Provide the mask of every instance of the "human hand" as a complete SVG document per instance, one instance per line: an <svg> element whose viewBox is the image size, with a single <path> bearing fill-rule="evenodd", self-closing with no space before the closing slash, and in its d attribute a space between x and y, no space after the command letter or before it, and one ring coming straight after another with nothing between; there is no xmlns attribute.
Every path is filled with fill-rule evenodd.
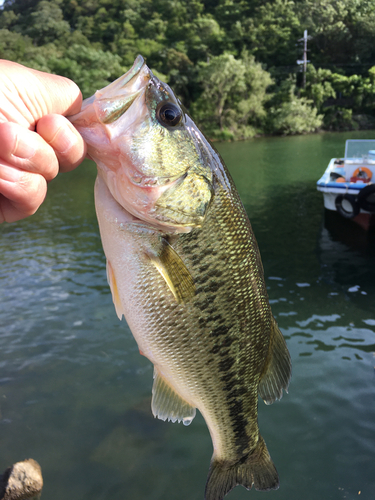
<svg viewBox="0 0 375 500"><path fill-rule="evenodd" d="M47 190L47 183L55 177L59 171L67 172L79 165L86 155L86 146L81 136L65 116L71 115L80 111L82 100L81 92L76 84L66 78L30 69L11 61L0 60L0 223L17 221L35 213L44 200Z"/></svg>

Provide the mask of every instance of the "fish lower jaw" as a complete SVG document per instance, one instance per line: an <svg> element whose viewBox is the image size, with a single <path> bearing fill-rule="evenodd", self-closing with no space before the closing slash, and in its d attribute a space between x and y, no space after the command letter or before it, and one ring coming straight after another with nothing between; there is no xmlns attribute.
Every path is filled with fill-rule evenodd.
<svg viewBox="0 0 375 500"><path fill-rule="evenodd" d="M101 209L106 215L107 220L117 225L127 224L131 223L142 222L137 218L129 212L121 205L114 198L108 188L105 182L99 174L96 179L95 188L95 197L97 209Z"/></svg>
<svg viewBox="0 0 375 500"><path fill-rule="evenodd" d="M164 222L160 222L151 215L147 213L138 215L137 212L132 213L128 210L116 200L110 191L105 181L99 173L95 185L95 197L97 209L104 213L107 220L118 227L134 225L134 227L142 228L160 233L175 234L179 233L190 232L192 228L190 227L175 227Z"/></svg>

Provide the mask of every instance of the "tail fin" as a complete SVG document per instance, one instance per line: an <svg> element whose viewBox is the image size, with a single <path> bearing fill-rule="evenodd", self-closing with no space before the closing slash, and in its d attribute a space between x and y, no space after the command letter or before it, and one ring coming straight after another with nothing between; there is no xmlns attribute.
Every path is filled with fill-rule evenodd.
<svg viewBox="0 0 375 500"><path fill-rule="evenodd" d="M255 489L265 491L279 488L279 479L278 474L270 456L263 438L259 435L259 440L256 449L248 456L233 465L229 465L224 462L212 459L207 481L205 495L205 500L220 500L236 486L241 485L250 490L254 484Z"/></svg>

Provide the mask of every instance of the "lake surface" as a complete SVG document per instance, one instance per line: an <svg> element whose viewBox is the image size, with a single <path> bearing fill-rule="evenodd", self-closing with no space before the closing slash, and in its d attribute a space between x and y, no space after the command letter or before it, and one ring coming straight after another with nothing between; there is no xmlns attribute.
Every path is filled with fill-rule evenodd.
<svg viewBox="0 0 375 500"><path fill-rule="evenodd" d="M35 216L16 224L0 225L0 472L16 461L34 457L42 466L45 485L41 500L202 500L212 447L207 427L199 414L189 427L153 419L150 408L153 367L140 353L125 322L118 322L106 281L105 264L98 233L93 200L94 164L87 162L73 173L61 175L50 184L47 200ZM241 143L217 145L239 189L259 243L272 309L287 342L293 361L293 375L288 394L271 406L259 404L259 426L282 480L279 490L265 493L236 488L226 497L231 500L261 499L266 500L375 499L375 239L336 219L324 219L323 200L315 185L332 156L343 156L346 138L374 138L374 132L327 134L285 138L264 138Z"/></svg>

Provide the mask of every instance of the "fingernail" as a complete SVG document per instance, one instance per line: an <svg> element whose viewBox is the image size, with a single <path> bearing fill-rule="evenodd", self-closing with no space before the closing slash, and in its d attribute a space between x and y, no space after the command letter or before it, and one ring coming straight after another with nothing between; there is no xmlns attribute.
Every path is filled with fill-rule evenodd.
<svg viewBox="0 0 375 500"><path fill-rule="evenodd" d="M2 165L0 165L0 179L11 182L17 182L21 178L24 173L24 171L13 167Z"/></svg>

